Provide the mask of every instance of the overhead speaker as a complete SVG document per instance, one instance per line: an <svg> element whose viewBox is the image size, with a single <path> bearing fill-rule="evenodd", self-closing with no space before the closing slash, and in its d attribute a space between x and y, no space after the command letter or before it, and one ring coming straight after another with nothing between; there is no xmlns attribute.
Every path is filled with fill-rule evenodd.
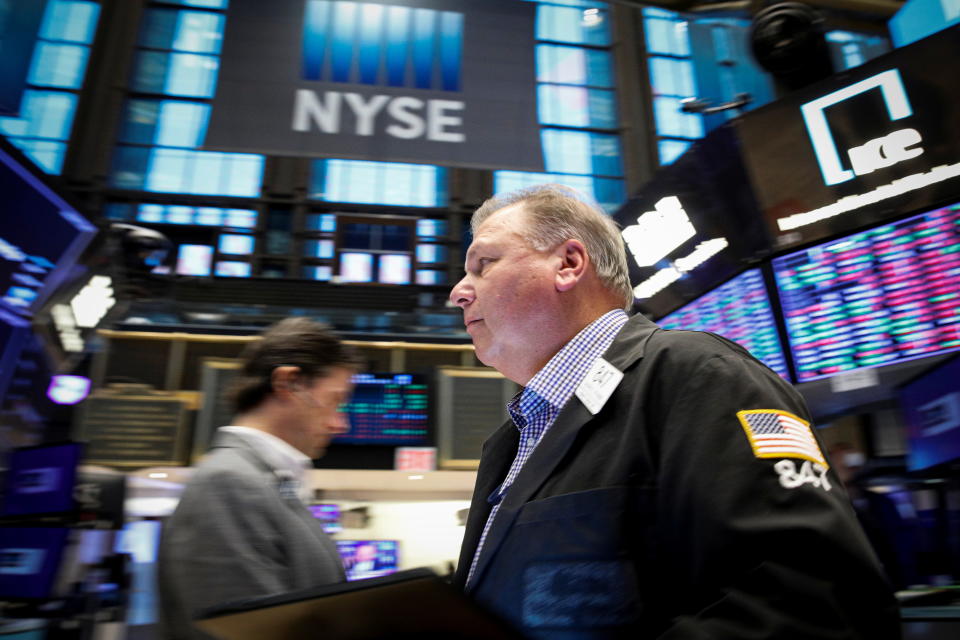
<svg viewBox="0 0 960 640"><path fill-rule="evenodd" d="M834 73L825 34L824 20L819 13L807 5L795 2L776 3L762 10L754 16L750 30L750 42L753 55L759 65L773 75L778 93L782 95L791 92L828 77Z"/></svg>

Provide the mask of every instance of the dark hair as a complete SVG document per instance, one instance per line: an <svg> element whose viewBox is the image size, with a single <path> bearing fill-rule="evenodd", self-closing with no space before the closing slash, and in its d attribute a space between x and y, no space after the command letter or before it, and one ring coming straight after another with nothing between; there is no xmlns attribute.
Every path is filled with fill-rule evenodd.
<svg viewBox="0 0 960 640"><path fill-rule="evenodd" d="M343 343L324 325L307 318L286 318L266 329L259 339L247 345L242 354L243 367L231 386L229 397L236 413L242 413L257 407L273 390L271 377L275 368L282 366L296 366L305 378L312 379L326 375L332 367L343 367L358 370L363 362L350 346Z"/></svg>

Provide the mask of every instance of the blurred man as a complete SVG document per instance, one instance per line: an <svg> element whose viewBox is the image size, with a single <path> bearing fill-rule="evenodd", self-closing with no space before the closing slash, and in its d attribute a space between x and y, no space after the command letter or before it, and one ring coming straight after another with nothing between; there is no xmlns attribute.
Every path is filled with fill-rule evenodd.
<svg viewBox="0 0 960 640"><path fill-rule="evenodd" d="M532 637L567 638L893 638L900 636L896 604L837 479L822 454L805 405L793 388L736 344L708 333L662 330L642 316L625 314L633 301L622 240L612 220L562 187L545 186L489 200L472 216L473 240L466 257L466 275L452 290L449 300L461 307L479 359L525 388L508 405L511 419L485 442L456 578L472 596Z"/></svg>
<svg viewBox="0 0 960 640"><path fill-rule="evenodd" d="M196 468L174 514L166 524L159 557L160 613L166 639L209 638L190 623L203 608L237 600L346 580L337 548L303 503L302 477L316 458L322 456L332 436L346 431L345 415L338 410L348 401L358 363L352 352L316 322L301 318L284 320L267 330L259 341L251 343L243 355L243 368L234 387L235 418L232 425L218 429L211 451Z"/></svg>

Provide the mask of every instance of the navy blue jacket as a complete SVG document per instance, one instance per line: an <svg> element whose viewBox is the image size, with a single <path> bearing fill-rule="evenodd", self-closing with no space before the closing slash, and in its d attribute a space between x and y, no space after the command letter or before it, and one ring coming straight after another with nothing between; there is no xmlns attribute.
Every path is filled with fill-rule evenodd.
<svg viewBox="0 0 960 640"><path fill-rule="evenodd" d="M703 639L790 638L860 638L876 640L900 637L896 602L836 475L799 458L758 458L736 413L745 409L783 410L810 422L806 404L792 387L734 343L708 333L662 330L638 314L626 325L604 357L625 376L597 415L592 415L576 396L571 398L507 492L484 545L469 592L479 602L514 624L529 637L558 639L623 637ZM488 498L505 476L518 446L518 430L509 421L485 442L456 578L462 587L490 509Z"/></svg>

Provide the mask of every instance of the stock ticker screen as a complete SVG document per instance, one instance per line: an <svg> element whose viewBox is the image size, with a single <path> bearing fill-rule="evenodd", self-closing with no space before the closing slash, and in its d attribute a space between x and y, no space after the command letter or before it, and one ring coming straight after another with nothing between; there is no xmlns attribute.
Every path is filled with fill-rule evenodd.
<svg viewBox="0 0 960 640"><path fill-rule="evenodd" d="M859 368L878 366L960 348L960 204L923 213L772 260L799 383Z"/></svg>
<svg viewBox="0 0 960 640"><path fill-rule="evenodd" d="M751 269L659 320L657 324L666 329L680 329L712 332L738 343L782 377L789 380L788 368L778 334L773 312L760 269Z"/></svg>
<svg viewBox="0 0 960 640"><path fill-rule="evenodd" d="M364 373L353 376L355 386L353 396L345 409L350 427L347 433L336 437L332 442L340 444L406 445L428 445L429 397L425 376L418 374L382 374Z"/></svg>

